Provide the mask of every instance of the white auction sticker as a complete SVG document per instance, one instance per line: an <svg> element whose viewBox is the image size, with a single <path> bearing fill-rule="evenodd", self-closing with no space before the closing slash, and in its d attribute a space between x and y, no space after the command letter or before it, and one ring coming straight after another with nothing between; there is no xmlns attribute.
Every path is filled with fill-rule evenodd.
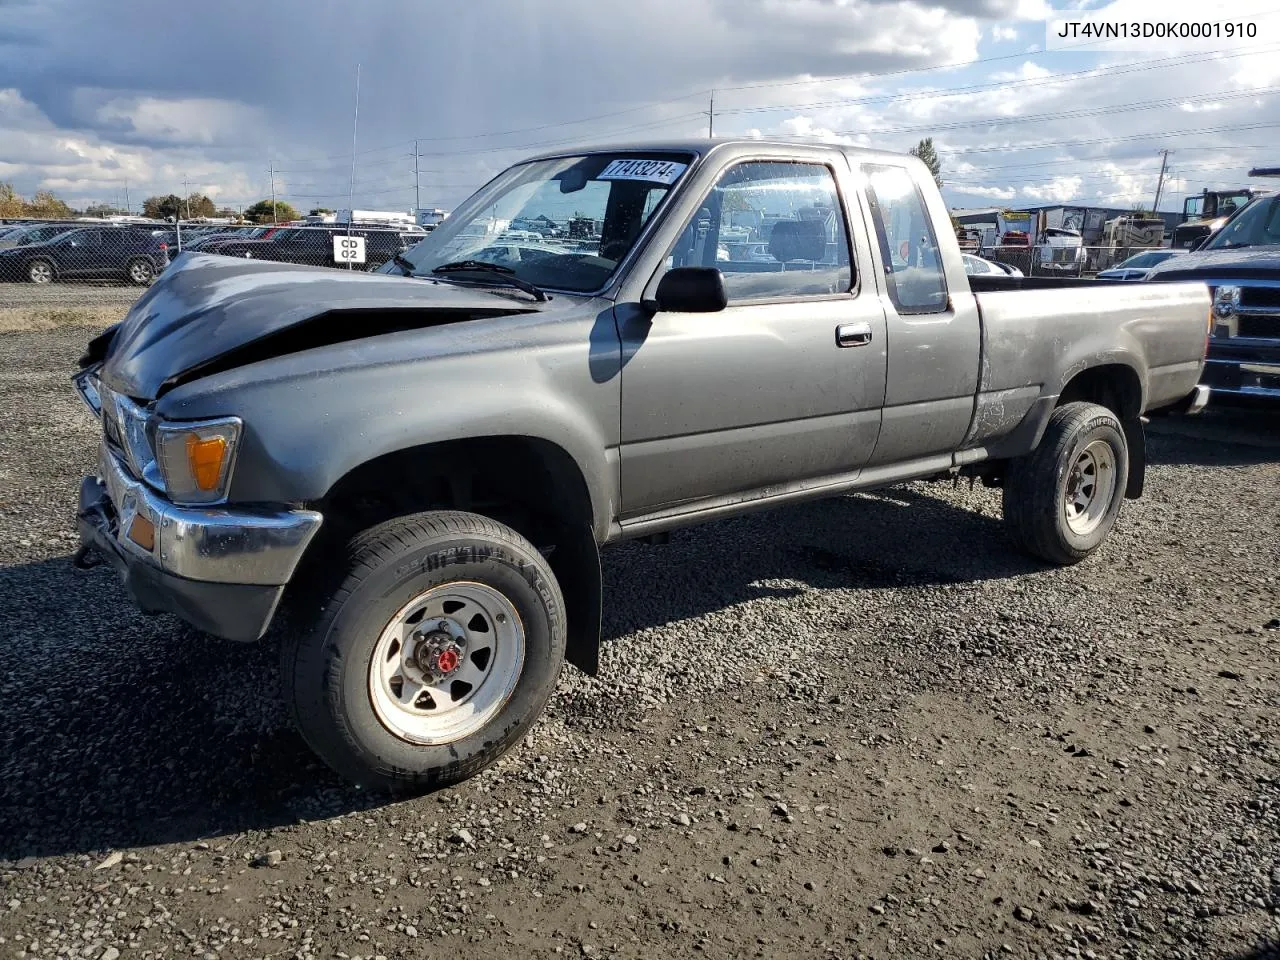
<svg viewBox="0 0 1280 960"><path fill-rule="evenodd" d="M661 183L671 185L687 168L687 164L672 161L643 159L618 159L613 161L597 176L597 180L641 180Z"/></svg>
<svg viewBox="0 0 1280 960"><path fill-rule="evenodd" d="M366 262L365 238L360 236L337 235L333 236L333 259L339 263L347 263L362 264Z"/></svg>

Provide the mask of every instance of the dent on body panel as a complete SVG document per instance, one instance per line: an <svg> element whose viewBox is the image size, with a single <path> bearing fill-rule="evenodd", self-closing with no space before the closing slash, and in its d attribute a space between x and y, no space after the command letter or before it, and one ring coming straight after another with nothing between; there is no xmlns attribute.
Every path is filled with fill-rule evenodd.
<svg viewBox="0 0 1280 960"><path fill-rule="evenodd" d="M233 410L245 420L245 437L231 492L232 500L282 502L320 499L350 469L390 452L444 440L510 435L540 438L561 447L574 459L586 480L598 524L607 524L616 496L616 469L610 470L607 451L617 445L619 399L618 378L598 383L593 375L591 335L599 320L594 309L589 316L559 319L550 331L502 329L512 346L497 350L457 341L457 352L432 355L445 341L448 327L358 344L311 351L220 374L175 390L163 402L176 416L195 417Z"/></svg>
<svg viewBox="0 0 1280 960"><path fill-rule="evenodd" d="M974 419L964 446L969 447L1009 433L1020 424L1040 394L1040 386L1027 386L1007 389L980 394L977 401Z"/></svg>

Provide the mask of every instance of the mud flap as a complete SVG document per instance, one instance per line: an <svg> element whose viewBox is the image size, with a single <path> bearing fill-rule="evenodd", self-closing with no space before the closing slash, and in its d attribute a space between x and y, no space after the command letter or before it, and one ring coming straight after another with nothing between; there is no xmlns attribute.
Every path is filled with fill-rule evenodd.
<svg viewBox="0 0 1280 960"><path fill-rule="evenodd" d="M1147 460L1144 423L1142 418L1127 418L1121 422L1129 453L1129 471L1125 494L1126 499L1139 499L1144 489Z"/></svg>
<svg viewBox="0 0 1280 960"><path fill-rule="evenodd" d="M584 525L580 530L566 530L566 535L559 539L548 561L560 585L567 609L567 639L566 660L588 675L595 676L598 672L602 609L602 578L599 551L590 527Z"/></svg>

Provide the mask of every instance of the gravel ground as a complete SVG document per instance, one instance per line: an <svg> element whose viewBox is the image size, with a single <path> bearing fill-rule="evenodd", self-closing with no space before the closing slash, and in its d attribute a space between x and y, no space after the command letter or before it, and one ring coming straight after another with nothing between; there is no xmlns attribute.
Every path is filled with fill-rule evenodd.
<svg viewBox="0 0 1280 960"><path fill-rule="evenodd" d="M568 668L548 713L522 745L479 778L429 797L395 804L348 788L314 760L284 718L271 645L234 646L200 637L170 619L137 615L107 570L72 571L70 517L79 476L91 466L96 430L65 381L89 331L68 325L0 336L0 589L8 631L0 680L0 957L392 957L402 956L771 957L1275 957L1280 934L1280 592L1278 588L1280 420L1274 412L1206 413L1198 424L1153 423L1148 495L1126 505L1117 531L1096 557L1070 570L1045 569L1010 552L1000 527L998 494L981 488L914 484L678 532L667 546L624 545L605 553L608 606L602 677L590 681Z"/></svg>
<svg viewBox="0 0 1280 960"><path fill-rule="evenodd" d="M124 310L145 292L145 287L108 282L69 281L40 285L16 282L0 283L0 308L55 307L111 306Z"/></svg>

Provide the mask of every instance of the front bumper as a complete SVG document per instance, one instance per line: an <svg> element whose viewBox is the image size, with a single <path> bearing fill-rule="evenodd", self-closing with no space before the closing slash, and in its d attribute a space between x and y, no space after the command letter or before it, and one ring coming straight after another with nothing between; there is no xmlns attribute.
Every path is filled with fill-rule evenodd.
<svg viewBox="0 0 1280 960"><path fill-rule="evenodd" d="M1262 399L1280 403L1280 343L1261 341L1241 341L1238 337L1225 340L1211 340L1202 380L1214 394Z"/></svg>
<svg viewBox="0 0 1280 960"><path fill-rule="evenodd" d="M266 631L283 591L323 518L312 511L176 507L130 476L118 458L105 446L100 453L100 475L82 480L77 524L82 546L92 547L115 569L142 611L173 613L199 629L232 640L255 641ZM150 536L130 537L139 527L145 532L149 523Z"/></svg>

